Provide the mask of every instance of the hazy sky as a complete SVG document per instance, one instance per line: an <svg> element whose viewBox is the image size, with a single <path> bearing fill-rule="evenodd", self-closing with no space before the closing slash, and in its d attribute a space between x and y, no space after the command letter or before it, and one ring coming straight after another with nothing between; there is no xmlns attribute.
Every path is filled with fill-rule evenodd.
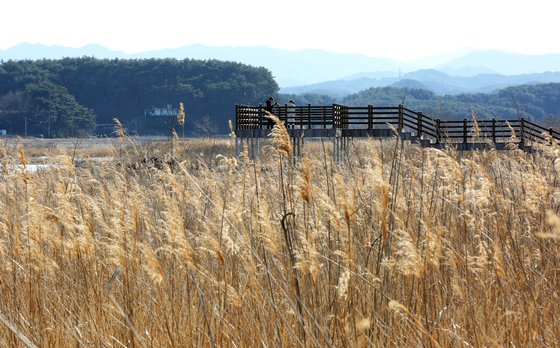
<svg viewBox="0 0 560 348"><path fill-rule="evenodd" d="M217 46L248 46L262 44L274 47L294 50L315 48L339 52L357 53L408 60L439 54L478 49L495 49L527 54L560 53L560 10L560 0L473 0L465 1L443 0L389 0L377 1L347 0L329 1L284 0L280 1L238 0L156 1L124 0L3 0L0 18L0 50L25 42L78 47L93 43L129 53L171 47L178 47L195 43Z"/></svg>

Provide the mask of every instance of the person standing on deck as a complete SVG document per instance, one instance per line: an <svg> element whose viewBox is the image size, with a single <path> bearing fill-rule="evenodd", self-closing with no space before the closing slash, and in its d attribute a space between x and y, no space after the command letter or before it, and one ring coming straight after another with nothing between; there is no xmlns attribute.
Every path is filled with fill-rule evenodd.
<svg viewBox="0 0 560 348"><path fill-rule="evenodd" d="M271 95L266 101L266 103L265 110L269 112L270 113L272 113L273 109L274 99Z"/></svg>
<svg viewBox="0 0 560 348"><path fill-rule="evenodd" d="M266 111L271 114L273 114L273 107L279 105L278 103L274 102L274 99L271 95L266 101L265 111ZM265 122L263 123L267 125L267 128L273 126L273 121L270 119L268 119L268 122Z"/></svg>
<svg viewBox="0 0 560 348"><path fill-rule="evenodd" d="M288 103L287 114L287 128L289 128L296 129L295 120L295 109L296 105L294 101L291 98Z"/></svg>

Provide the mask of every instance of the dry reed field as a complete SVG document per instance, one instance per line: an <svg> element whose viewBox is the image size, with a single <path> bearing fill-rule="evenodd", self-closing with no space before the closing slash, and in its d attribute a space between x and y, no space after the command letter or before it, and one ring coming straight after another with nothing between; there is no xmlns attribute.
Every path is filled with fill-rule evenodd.
<svg viewBox="0 0 560 348"><path fill-rule="evenodd" d="M434 347L507 346L518 347L559 346L560 206L560 147L547 146L530 155L519 150L462 153L422 148L393 140L352 142L343 162L333 163L329 143L306 143L301 160L291 161L291 147L281 127L255 162L244 153L236 158L227 140L179 141L137 144L125 137L111 149L113 160L94 163L73 161L69 151L52 158L57 164L32 174L24 170L29 159L22 144L1 147L0 216L0 342L1 346L170 347L206 346L217 347L349 347L353 346Z"/></svg>

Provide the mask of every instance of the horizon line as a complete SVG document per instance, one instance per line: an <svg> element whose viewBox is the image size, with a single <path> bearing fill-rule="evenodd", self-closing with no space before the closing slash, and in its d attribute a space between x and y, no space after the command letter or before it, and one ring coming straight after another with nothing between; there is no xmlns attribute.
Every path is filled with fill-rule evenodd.
<svg viewBox="0 0 560 348"><path fill-rule="evenodd" d="M78 46L69 46L61 44L49 44L38 42L33 43L26 41L4 48L0 48L0 52L5 52L18 47L26 45L31 46L41 46L51 48L59 48L76 50L85 49L89 47L98 47L119 54L128 56L132 56L154 52L169 50L178 50L195 46L218 49L223 48L243 49L252 48L264 48L295 53L310 51L316 51L344 55L369 57L367 58L387 59L402 63L411 63L433 59L443 56L456 56L450 59L460 58L475 53L491 52L532 57L538 57L552 55L560 55L560 52L534 53L518 52L511 50L488 48L465 48L452 51L443 51L418 58L408 59L397 58L390 55L373 55L360 52L345 52L320 48L306 48L296 49L276 47L265 44L245 45L215 45L200 43L194 43L175 46L170 46L131 51L113 48L97 43L89 43Z"/></svg>

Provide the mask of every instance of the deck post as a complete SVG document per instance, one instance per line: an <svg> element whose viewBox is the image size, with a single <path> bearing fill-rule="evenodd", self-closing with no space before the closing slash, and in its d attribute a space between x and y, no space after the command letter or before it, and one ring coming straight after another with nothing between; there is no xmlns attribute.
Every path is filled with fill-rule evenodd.
<svg viewBox="0 0 560 348"><path fill-rule="evenodd" d="M336 106L333 102L332 107L332 128L335 129L336 127L335 118L336 120Z"/></svg>
<svg viewBox="0 0 560 348"><path fill-rule="evenodd" d="M418 131L417 135L419 139L420 141L422 137L422 129L423 125L422 124L422 120L424 116L423 116L422 112L418 112L418 121L417 125L418 127L417 131Z"/></svg>
<svg viewBox="0 0 560 348"><path fill-rule="evenodd" d="M341 111L340 109L340 105L336 104L333 104L333 128L341 128L340 121L340 120L341 114L340 116Z"/></svg>
<svg viewBox="0 0 560 348"><path fill-rule="evenodd" d="M345 124L344 128L346 129L350 129L349 110L348 106L344 106L344 116Z"/></svg>
<svg viewBox="0 0 560 348"><path fill-rule="evenodd" d="M439 144L440 144L441 138L441 121L438 117L438 119L436 119L436 143Z"/></svg>
<svg viewBox="0 0 560 348"><path fill-rule="evenodd" d="M339 140L340 138L335 136L333 139L333 160L335 163L338 162L339 154Z"/></svg>
<svg viewBox="0 0 560 348"><path fill-rule="evenodd" d="M236 114L235 123L235 128L236 130L239 129L239 122L238 124L239 116L239 105L236 104L235 107L235 116Z"/></svg>
<svg viewBox="0 0 560 348"><path fill-rule="evenodd" d="M464 117L463 124L463 144L467 144L467 124L468 120L465 118Z"/></svg>
<svg viewBox="0 0 560 348"><path fill-rule="evenodd" d="M521 144L524 144L525 133L524 130L524 118L521 118L520 121L520 132L521 140Z"/></svg>
<svg viewBox="0 0 560 348"><path fill-rule="evenodd" d="M254 139L252 136L251 138L247 138L248 150L250 159L254 159L254 149L253 145Z"/></svg>
<svg viewBox="0 0 560 348"><path fill-rule="evenodd" d="M347 107L345 106L341 106L341 118L340 125L341 123L341 128L346 129L347 127L347 121L348 116L347 111Z"/></svg>
<svg viewBox="0 0 560 348"><path fill-rule="evenodd" d="M492 118L492 140L495 145L496 143L496 119L494 118Z"/></svg>
<svg viewBox="0 0 560 348"><path fill-rule="evenodd" d="M308 129L311 129L312 128L311 119L311 104L308 104Z"/></svg>
<svg viewBox="0 0 560 348"><path fill-rule="evenodd" d="M256 128L259 129L261 129L263 126L263 116L264 112L263 109L262 104L259 104L258 115L258 124ZM268 129L268 126L267 127Z"/></svg>
<svg viewBox="0 0 560 348"><path fill-rule="evenodd" d="M332 148L333 162L336 162L336 138L332 138L332 146L333 146Z"/></svg>
<svg viewBox="0 0 560 348"><path fill-rule="evenodd" d="M340 139L340 145L339 162L341 163L343 162L346 154L346 145L347 137L343 136Z"/></svg>
<svg viewBox="0 0 560 348"><path fill-rule="evenodd" d="M323 113L322 111L322 121L323 129L326 129L326 106L323 106L322 109Z"/></svg>
<svg viewBox="0 0 560 348"><path fill-rule="evenodd" d="M294 138L295 144L295 148L294 146L293 154L294 160L300 157L300 137L296 137Z"/></svg>
<svg viewBox="0 0 560 348"><path fill-rule="evenodd" d="M336 123L338 128L343 128L342 123L343 113L342 106L340 105L337 106Z"/></svg>
<svg viewBox="0 0 560 348"><path fill-rule="evenodd" d="M399 137L402 132L403 126L404 126L403 117L403 105L401 104L399 104L398 108L399 118L398 125Z"/></svg>
<svg viewBox="0 0 560 348"><path fill-rule="evenodd" d="M368 129L373 129L373 107L372 105L368 105Z"/></svg>

